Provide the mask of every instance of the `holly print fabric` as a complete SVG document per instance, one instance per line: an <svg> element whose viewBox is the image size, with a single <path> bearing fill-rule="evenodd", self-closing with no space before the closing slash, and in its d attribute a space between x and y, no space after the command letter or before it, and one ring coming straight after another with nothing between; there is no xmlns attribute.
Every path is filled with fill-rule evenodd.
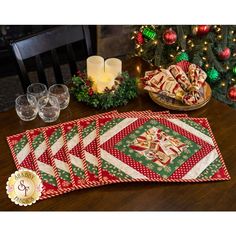
<svg viewBox="0 0 236 236"><path fill-rule="evenodd" d="M26 131L26 135L28 139L29 144L32 157L35 161L36 159L36 164L40 172L41 177L43 181L44 190L44 194L52 194L58 190L58 187L57 174L53 164L53 159L48 157L50 157L50 156L48 152L47 146L43 132L39 129L34 129L36 130Z"/></svg>
<svg viewBox="0 0 236 236"><path fill-rule="evenodd" d="M230 180L229 175L209 124L206 118L190 118L185 114L171 114L167 111L161 112L144 111L138 112L134 111L121 113L112 111L52 126L28 130L22 133L6 137L17 169L25 168L35 171L42 180L43 188L41 199L45 199L75 190L114 183L138 181L177 182L195 182L225 180Z"/></svg>
<svg viewBox="0 0 236 236"><path fill-rule="evenodd" d="M48 127L44 129L45 135L47 137L45 137L48 141L49 147L48 147L52 157L54 159L56 168L58 173L60 185L62 189L65 189L70 188L75 185L75 181L70 160L65 146L65 137L63 136L63 132L61 127L59 126L51 126L53 127Z"/></svg>

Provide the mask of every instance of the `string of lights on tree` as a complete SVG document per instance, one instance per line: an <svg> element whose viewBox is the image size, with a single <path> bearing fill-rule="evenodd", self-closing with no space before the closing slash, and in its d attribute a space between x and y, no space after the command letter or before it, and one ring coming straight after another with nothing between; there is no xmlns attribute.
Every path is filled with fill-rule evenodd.
<svg viewBox="0 0 236 236"><path fill-rule="evenodd" d="M226 103L235 107L236 107L236 26L216 25L212 26L208 25L182 26L147 25L143 25L138 27L133 33L131 38L135 43L135 55L140 57L159 68L165 67L171 64L182 61L189 61L202 67L206 72L208 76L207 80L210 84L213 92L213 96Z"/></svg>

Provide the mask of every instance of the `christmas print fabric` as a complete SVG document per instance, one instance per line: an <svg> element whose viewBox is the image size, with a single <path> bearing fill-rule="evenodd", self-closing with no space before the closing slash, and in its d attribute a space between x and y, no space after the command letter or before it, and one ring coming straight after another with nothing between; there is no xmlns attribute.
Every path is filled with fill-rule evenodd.
<svg viewBox="0 0 236 236"><path fill-rule="evenodd" d="M171 114L167 112L155 112L149 111L120 113L114 112L104 113L52 126L24 131L26 132L6 137L17 169L25 168L35 171L41 179L43 184L43 191L41 199L45 199L78 189L87 188L107 184L123 182L144 181L169 182L197 182L223 180L229 180L230 178L223 159L215 140L209 124L206 118L191 118L184 114Z"/></svg>

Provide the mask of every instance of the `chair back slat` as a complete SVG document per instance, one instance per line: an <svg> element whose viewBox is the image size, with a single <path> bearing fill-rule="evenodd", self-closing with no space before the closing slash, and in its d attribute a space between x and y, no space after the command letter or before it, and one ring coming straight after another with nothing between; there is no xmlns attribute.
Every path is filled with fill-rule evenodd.
<svg viewBox="0 0 236 236"><path fill-rule="evenodd" d="M88 55L92 55L92 49L91 38L89 28L88 26L83 26L84 35L85 37L86 47Z"/></svg>
<svg viewBox="0 0 236 236"><path fill-rule="evenodd" d="M26 92L26 88L30 85L30 81L28 75L25 65L22 59L21 54L17 46L18 45L14 45L13 44L12 49L14 52L16 60L18 73L19 75L22 86L24 92Z"/></svg>
<svg viewBox="0 0 236 236"><path fill-rule="evenodd" d="M42 83L46 85L47 87L48 85L44 69L43 63L41 59L41 57L42 56L38 55L36 56L35 57L35 58L37 70L38 75L40 83Z"/></svg>
<svg viewBox="0 0 236 236"><path fill-rule="evenodd" d="M46 31L41 32L32 36L21 39L11 43L12 50L16 59L17 64L19 71L19 75L24 91L30 83L27 72L26 68L23 61L29 58L35 57L39 81L47 85L48 85L47 79L45 74L44 69L42 58L40 55L49 51L51 54L52 63L56 81L58 83L64 83L63 78L60 66L60 61L58 56L57 49L65 45L68 58L71 74L72 76L76 73L77 69L76 63L76 59L72 44L79 41L83 40L86 46L87 56L91 55L92 53L91 41L89 28L88 26L74 25L72 26L58 26L53 28Z"/></svg>
<svg viewBox="0 0 236 236"><path fill-rule="evenodd" d="M66 47L67 53L69 64L71 75L72 76L76 74L77 70L77 68L75 56L72 45L70 44L66 45Z"/></svg>
<svg viewBox="0 0 236 236"><path fill-rule="evenodd" d="M64 83L63 78L61 71L59 59L59 57L58 57L56 49L52 49L54 50L51 50L51 54L53 63L53 68L56 82L60 84Z"/></svg>
<svg viewBox="0 0 236 236"><path fill-rule="evenodd" d="M84 36L83 31L81 26L60 26L48 30L42 33L36 35L29 38L15 42L21 52L23 60L51 50L65 45L68 44L84 39Z"/></svg>

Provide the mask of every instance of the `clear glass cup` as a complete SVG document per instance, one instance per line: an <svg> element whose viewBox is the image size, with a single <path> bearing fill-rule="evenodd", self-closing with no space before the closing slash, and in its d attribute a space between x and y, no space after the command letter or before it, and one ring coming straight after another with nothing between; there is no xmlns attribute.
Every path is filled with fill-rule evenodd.
<svg viewBox="0 0 236 236"><path fill-rule="evenodd" d="M50 87L48 91L49 94L57 97L60 105L60 109L62 110L66 108L69 104L70 98L70 94L67 86L63 84L55 84L51 86Z"/></svg>
<svg viewBox="0 0 236 236"><path fill-rule="evenodd" d="M41 97L48 95L47 94L47 89L46 85L45 85L41 83L34 83L30 85L27 88L27 94L29 94L35 96L38 101Z"/></svg>
<svg viewBox="0 0 236 236"><path fill-rule="evenodd" d="M50 95L49 95L41 97L38 101L38 105L39 115L42 120L47 123L56 121L58 119L60 112L60 107L59 102L57 98L57 97Z"/></svg>
<svg viewBox="0 0 236 236"><path fill-rule="evenodd" d="M21 95L16 98L15 103L15 107L17 115L19 116L21 120L26 121L30 121L35 119L37 115L38 111L37 102L36 98L32 95L26 94L28 95Z"/></svg>

